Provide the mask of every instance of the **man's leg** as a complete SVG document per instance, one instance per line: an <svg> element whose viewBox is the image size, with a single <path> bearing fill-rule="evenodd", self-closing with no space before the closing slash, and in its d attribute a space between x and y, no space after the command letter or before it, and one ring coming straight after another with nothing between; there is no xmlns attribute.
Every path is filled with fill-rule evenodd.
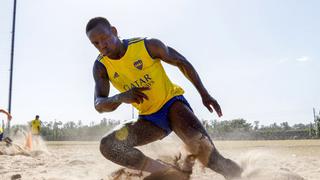
<svg viewBox="0 0 320 180"><path fill-rule="evenodd" d="M120 165L133 169L146 171L151 173L168 168L167 165L161 163L157 161L147 157L139 150L133 147L144 145L162 138L165 136L165 131L149 122L141 119L136 120L138 121L132 121L115 128L112 132L104 136L101 141L100 146L100 150L104 157L113 162Z"/></svg>
<svg viewBox="0 0 320 180"><path fill-rule="evenodd" d="M223 175L227 179L235 177L240 177L242 170L236 163L229 159L224 158L218 151L215 147L211 139L204 128L201 123L188 106L181 102L177 100L170 108L169 117L171 125L172 130L181 138L186 145L189 151L196 156L201 163L207 167Z"/></svg>

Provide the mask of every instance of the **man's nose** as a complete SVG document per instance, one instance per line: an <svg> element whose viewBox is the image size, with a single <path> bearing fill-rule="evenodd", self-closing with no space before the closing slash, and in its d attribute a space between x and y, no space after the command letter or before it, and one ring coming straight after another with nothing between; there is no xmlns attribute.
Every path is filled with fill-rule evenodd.
<svg viewBox="0 0 320 180"><path fill-rule="evenodd" d="M108 43L105 41L101 41L100 44L100 48L103 49L107 47L108 47Z"/></svg>

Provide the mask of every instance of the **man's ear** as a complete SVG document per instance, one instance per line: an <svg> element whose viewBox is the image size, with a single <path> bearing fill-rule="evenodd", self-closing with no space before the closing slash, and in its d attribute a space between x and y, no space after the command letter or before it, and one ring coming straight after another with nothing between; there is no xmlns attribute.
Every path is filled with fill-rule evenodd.
<svg viewBox="0 0 320 180"><path fill-rule="evenodd" d="M111 32L116 36L118 36L117 29L113 26L111 26Z"/></svg>

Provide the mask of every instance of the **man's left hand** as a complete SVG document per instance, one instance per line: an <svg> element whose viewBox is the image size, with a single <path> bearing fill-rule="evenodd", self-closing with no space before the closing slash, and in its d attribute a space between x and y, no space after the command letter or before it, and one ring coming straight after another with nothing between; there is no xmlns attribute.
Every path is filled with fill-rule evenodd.
<svg viewBox="0 0 320 180"><path fill-rule="evenodd" d="M206 106L208 110L212 113L214 108L214 110L215 110L219 117L221 117L223 115L221 110L220 106L216 100L208 94L209 95L206 95L202 96L202 101L204 105L205 106ZM213 106L213 110L212 108Z"/></svg>

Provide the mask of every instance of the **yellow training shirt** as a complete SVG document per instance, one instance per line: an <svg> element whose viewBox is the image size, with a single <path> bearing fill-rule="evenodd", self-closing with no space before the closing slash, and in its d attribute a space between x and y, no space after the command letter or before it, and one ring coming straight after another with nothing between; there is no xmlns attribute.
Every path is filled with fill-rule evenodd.
<svg viewBox="0 0 320 180"><path fill-rule="evenodd" d="M35 119L31 121L31 133L34 135L39 135L40 133L41 121L38 119L39 120Z"/></svg>
<svg viewBox="0 0 320 180"><path fill-rule="evenodd" d="M149 54L146 48L144 39L140 38L135 38L128 40L124 40L124 43L127 43L128 46L125 55L121 59L117 60L113 60L105 56L99 55L98 60L106 67L110 81L116 89L117 89L121 92L127 91L135 87L150 87L150 90L143 91L149 98L149 100L144 100L144 102L140 104L135 103L131 104L138 109L140 115L146 115L151 114L158 111L165 103L173 97L178 95L182 95L185 91L180 87L172 83L167 76L163 67L159 59L153 59Z"/></svg>

